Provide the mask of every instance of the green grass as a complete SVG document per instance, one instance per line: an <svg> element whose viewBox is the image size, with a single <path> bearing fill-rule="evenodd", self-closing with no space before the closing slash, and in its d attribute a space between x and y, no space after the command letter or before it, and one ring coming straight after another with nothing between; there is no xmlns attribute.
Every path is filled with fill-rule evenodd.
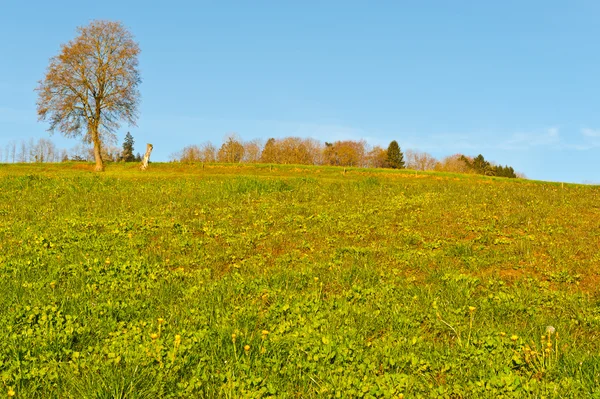
<svg viewBox="0 0 600 399"><path fill-rule="evenodd" d="M93 174L87 164L0 165L0 371L4 391L21 398L74 398L403 397L600 397L600 247L600 188L448 174L308 166L152 164L148 172L137 171L136 165L109 165L105 174ZM546 334L547 325L555 328L558 334Z"/></svg>

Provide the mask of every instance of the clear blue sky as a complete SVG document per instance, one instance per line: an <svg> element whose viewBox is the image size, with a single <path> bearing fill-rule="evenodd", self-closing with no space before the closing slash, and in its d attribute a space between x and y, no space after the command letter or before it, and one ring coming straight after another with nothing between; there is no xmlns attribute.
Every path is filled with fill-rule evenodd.
<svg viewBox="0 0 600 399"><path fill-rule="evenodd" d="M386 145L395 138L403 149L423 150L439 157L459 152L469 155L483 154L488 160L510 165L534 179L600 183L600 2L596 1L294 1L180 1L156 2L142 1L40 1L3 0L0 22L0 149L12 140L47 137L47 124L38 122L35 109L37 81L43 78L49 59L76 34L76 28L94 19L120 20L130 29L141 45L142 101L138 127L121 127L119 143L129 129L136 140L136 150L141 152L146 141L155 144L154 161L166 161L170 154L189 144L199 144L208 140L219 145L225 133L236 132L244 139L292 136L312 137L325 141L365 138L370 144ZM72 148L78 141L52 136L59 147Z"/></svg>

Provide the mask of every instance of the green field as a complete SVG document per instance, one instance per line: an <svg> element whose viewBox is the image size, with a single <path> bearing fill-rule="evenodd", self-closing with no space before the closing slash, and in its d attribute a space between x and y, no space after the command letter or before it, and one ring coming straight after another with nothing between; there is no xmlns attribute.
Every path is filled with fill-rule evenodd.
<svg viewBox="0 0 600 399"><path fill-rule="evenodd" d="M17 398L302 398L319 397L364 398L473 397L600 397L600 187L402 171L268 165L203 165L155 164L144 174L133 164L111 164L103 174L90 173L91 165L73 163L61 165L0 165L0 390Z"/></svg>

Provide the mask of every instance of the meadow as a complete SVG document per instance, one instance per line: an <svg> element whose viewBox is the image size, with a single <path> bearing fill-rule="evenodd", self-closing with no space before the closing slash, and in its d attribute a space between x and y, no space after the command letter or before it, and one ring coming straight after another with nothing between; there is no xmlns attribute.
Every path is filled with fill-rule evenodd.
<svg viewBox="0 0 600 399"><path fill-rule="evenodd" d="M600 397L600 187L424 172L285 165L154 164L144 173L133 164L110 164L102 175L91 173L92 164L0 165L0 370L2 395L19 398L399 398Z"/></svg>

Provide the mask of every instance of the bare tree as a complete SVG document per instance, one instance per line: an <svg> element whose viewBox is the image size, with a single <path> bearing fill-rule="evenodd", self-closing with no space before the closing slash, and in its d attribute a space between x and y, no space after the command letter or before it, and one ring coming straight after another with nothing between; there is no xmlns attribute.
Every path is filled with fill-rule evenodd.
<svg viewBox="0 0 600 399"><path fill-rule="evenodd" d="M17 152L16 147L16 141L11 141L10 143L9 141L10 154L10 158L12 161L12 163L16 163Z"/></svg>
<svg viewBox="0 0 600 399"><path fill-rule="evenodd" d="M260 160L263 146L261 140L257 139L253 139L255 140L245 142L243 143L244 149L244 154L243 161L249 163L258 163Z"/></svg>
<svg viewBox="0 0 600 399"><path fill-rule="evenodd" d="M91 151L90 147L84 143L80 143L72 148L70 151L70 159L73 161L88 161L93 159L93 151Z"/></svg>
<svg viewBox="0 0 600 399"><path fill-rule="evenodd" d="M216 161L217 157L217 150L215 146L209 141L207 141L200 146L200 160L205 163L211 163Z"/></svg>
<svg viewBox="0 0 600 399"><path fill-rule="evenodd" d="M409 169L425 171L428 170L433 170L437 164L437 160L433 156L428 153L408 149L410 150L406 150L404 155L406 162L406 167Z"/></svg>
<svg viewBox="0 0 600 399"><path fill-rule="evenodd" d="M94 21L87 26L78 28L79 35L72 41L62 47L60 54L52 58L44 80L39 82L37 109L39 119L50 121L50 132L59 131L68 137L76 137L83 133L84 141L93 144L96 171L103 171L102 149L103 143L115 138L114 133L120 126L120 121L124 120L131 125L135 125L139 100L138 86L141 81L138 69L138 57L140 50L131 33L120 22Z"/></svg>
<svg viewBox="0 0 600 399"><path fill-rule="evenodd" d="M20 163L24 163L28 161L27 154L28 153L25 141L23 140L21 140L19 148L18 161Z"/></svg>
<svg viewBox="0 0 600 399"><path fill-rule="evenodd" d="M180 162L185 163L192 163L200 161L200 153L201 155L200 148L196 145L190 145L185 147L179 152L173 155L173 159Z"/></svg>

